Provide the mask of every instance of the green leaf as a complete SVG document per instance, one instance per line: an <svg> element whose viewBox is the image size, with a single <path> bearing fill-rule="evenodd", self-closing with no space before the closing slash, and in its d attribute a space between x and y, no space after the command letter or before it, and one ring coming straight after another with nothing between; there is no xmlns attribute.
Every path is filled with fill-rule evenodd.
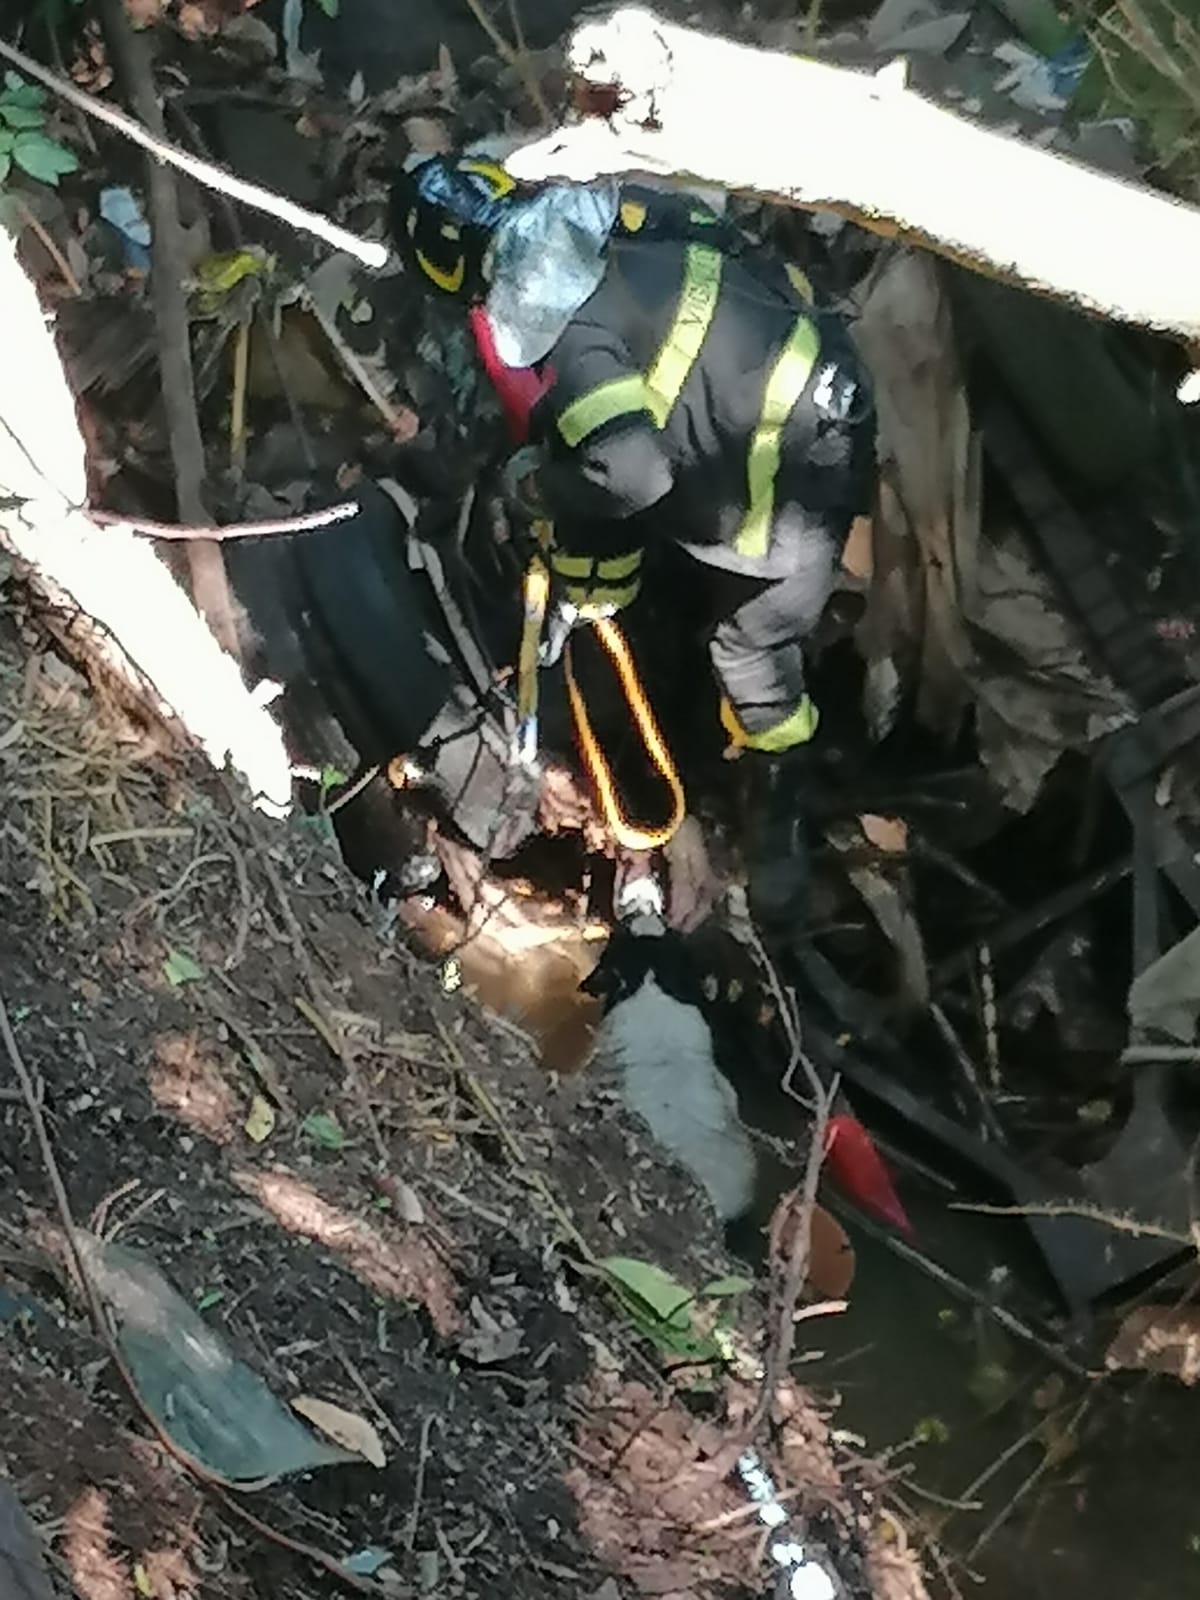
<svg viewBox="0 0 1200 1600"><path fill-rule="evenodd" d="M46 121L43 109L23 105L16 101L4 99L0 99L0 117L11 128L25 130L41 128Z"/></svg>
<svg viewBox="0 0 1200 1600"><path fill-rule="evenodd" d="M171 948L162 965L163 975L171 985L178 986L203 979L205 970L185 953Z"/></svg>
<svg viewBox="0 0 1200 1600"><path fill-rule="evenodd" d="M306 1135L327 1148L335 1150L343 1150L345 1143L345 1136L336 1118L327 1113L315 1112L309 1114L302 1123L302 1130Z"/></svg>
<svg viewBox="0 0 1200 1600"><path fill-rule="evenodd" d="M914 1427L912 1437L916 1443L925 1443L946 1444L950 1438L950 1428L940 1416L932 1415L920 1419Z"/></svg>
<svg viewBox="0 0 1200 1600"><path fill-rule="evenodd" d="M334 20L338 15L339 7L339 0L318 0L319 7L327 17Z"/></svg>
<svg viewBox="0 0 1200 1600"><path fill-rule="evenodd" d="M613 1257L603 1261L600 1266L658 1320L680 1330L690 1328L689 1308L694 1300L693 1294L669 1274L654 1264L631 1258Z"/></svg>
<svg viewBox="0 0 1200 1600"><path fill-rule="evenodd" d="M9 155L15 140L15 134L7 128L0 127L0 152Z"/></svg>
<svg viewBox="0 0 1200 1600"><path fill-rule="evenodd" d="M30 177L56 187L60 177L78 169L78 161L73 151L38 132L26 132L18 135L13 148L13 159Z"/></svg>
<svg viewBox="0 0 1200 1600"><path fill-rule="evenodd" d="M221 1289L212 1289L201 1293L198 1297L196 1303L196 1310L202 1312L222 1302L225 1297L225 1291Z"/></svg>
<svg viewBox="0 0 1200 1600"><path fill-rule="evenodd" d="M337 840L331 816L323 811L312 814L307 814L300 819L301 825L313 833L324 842L332 844Z"/></svg>
<svg viewBox="0 0 1200 1600"><path fill-rule="evenodd" d="M29 82L13 71L7 71L4 77L5 91L3 99L30 107L43 106L46 100L46 91L39 86Z"/></svg>
<svg viewBox="0 0 1200 1600"><path fill-rule="evenodd" d="M699 1298L732 1298L746 1294L753 1289L753 1280L743 1276L731 1275L713 1281L703 1287L699 1292Z"/></svg>
<svg viewBox="0 0 1200 1600"><path fill-rule="evenodd" d="M331 789L346 784L348 780L347 775L334 765L327 764L322 767L320 775L320 791L323 800Z"/></svg>

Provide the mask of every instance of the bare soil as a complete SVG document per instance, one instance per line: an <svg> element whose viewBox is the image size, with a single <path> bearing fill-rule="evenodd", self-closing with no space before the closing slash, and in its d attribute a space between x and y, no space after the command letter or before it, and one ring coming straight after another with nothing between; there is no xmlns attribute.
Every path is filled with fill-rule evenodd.
<svg viewBox="0 0 1200 1600"><path fill-rule="evenodd" d="M335 1466L241 1499L262 1523L339 1561L367 1547L387 1551L379 1593L526 1596L762 1594L762 1534L730 1472L755 1395L751 1382L668 1369L587 1263L615 1253L654 1262L693 1286L733 1268L690 1180L657 1162L597 1084L548 1078L520 1038L393 937L312 823L268 824L221 781L133 723L56 655L10 583L0 632L0 982L24 1057L35 1078L76 1221L147 1256L282 1400L317 1395L372 1421L387 1464ZM64 1595L299 1599L338 1592L340 1579L247 1526L162 1447L111 1361L63 1267L62 1230L29 1115L5 1062L0 1105L0 1466L49 1544ZM877 1495L870 1469L838 1463L822 1407L797 1390L767 1460L856 1595L919 1596L921 1581ZM745 1349L760 1345L762 1307L753 1293L739 1307Z"/></svg>

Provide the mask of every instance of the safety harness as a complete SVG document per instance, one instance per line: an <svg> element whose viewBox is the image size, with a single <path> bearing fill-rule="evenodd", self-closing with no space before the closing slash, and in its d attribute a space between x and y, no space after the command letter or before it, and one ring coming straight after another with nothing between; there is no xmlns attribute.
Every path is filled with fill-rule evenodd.
<svg viewBox="0 0 1200 1600"><path fill-rule="evenodd" d="M650 705L623 632L610 616L586 617L614 666L629 711L651 764L672 794L672 809L667 821L656 828L637 824L628 819L618 796L611 769L594 731L585 700L576 678L569 638L563 651L564 674L577 737L586 767L611 835L625 849L641 851L660 848L671 839L685 816L686 801L682 783ZM539 668L550 593L550 572L540 552L532 557L525 575L522 631L518 654L518 719L512 746L513 761L529 768L536 762L538 751Z"/></svg>

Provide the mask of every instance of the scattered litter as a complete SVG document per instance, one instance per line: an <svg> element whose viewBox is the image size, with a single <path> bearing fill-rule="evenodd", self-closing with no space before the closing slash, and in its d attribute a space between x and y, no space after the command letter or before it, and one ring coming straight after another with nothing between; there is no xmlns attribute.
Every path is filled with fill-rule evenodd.
<svg viewBox="0 0 1200 1600"><path fill-rule="evenodd" d="M515 1325L506 1326L490 1314L476 1296L468 1307L474 1328L459 1341L460 1352L468 1360L484 1366L510 1360L522 1349L524 1341L523 1329Z"/></svg>
<svg viewBox="0 0 1200 1600"><path fill-rule="evenodd" d="M152 1261L140 1253L78 1229L78 1243L97 1291L114 1316L117 1342L135 1380L141 1400L178 1445L220 1477L235 1484L271 1481L354 1459L348 1452L317 1439L277 1400L260 1377L232 1355L225 1342L171 1286Z"/></svg>
<svg viewBox="0 0 1200 1600"><path fill-rule="evenodd" d="M185 953L171 948L162 965L163 975L169 984L176 987L201 980L205 977L204 969Z"/></svg>
<svg viewBox="0 0 1200 1600"><path fill-rule="evenodd" d="M336 1117L329 1113L321 1112L313 1112L305 1117L301 1125L301 1131L307 1136L327 1149L339 1151L345 1147L345 1135Z"/></svg>
<svg viewBox="0 0 1200 1600"><path fill-rule="evenodd" d="M150 267L151 230L140 200L127 186L115 186L102 189L99 201L99 214L120 236L127 264L141 272L148 272Z"/></svg>
<svg viewBox="0 0 1200 1600"><path fill-rule="evenodd" d="M1145 1370L1173 1377L1190 1388L1200 1379L1200 1308L1143 1304L1135 1307L1125 1315L1106 1354L1105 1363L1109 1370Z"/></svg>
<svg viewBox="0 0 1200 1600"><path fill-rule="evenodd" d="M275 1111L270 1102L263 1095L254 1095L244 1126L245 1133L255 1143L262 1143L269 1138L275 1127L276 1117Z"/></svg>
<svg viewBox="0 0 1200 1600"><path fill-rule="evenodd" d="M374 1576L392 1560L392 1553L388 1550L372 1547L368 1547L347 1557L344 1564L349 1572L359 1576L368 1577Z"/></svg>
<svg viewBox="0 0 1200 1600"><path fill-rule="evenodd" d="M898 854L906 851L908 842L908 827L903 818L877 816L870 813L859 816L859 824L869 843L885 853Z"/></svg>
<svg viewBox="0 0 1200 1600"><path fill-rule="evenodd" d="M307 1396L298 1396L291 1401L293 1410L317 1427L320 1432L344 1449L360 1456L378 1469L386 1467L386 1456L379 1434L373 1425L363 1417L327 1401Z"/></svg>
<svg viewBox="0 0 1200 1600"><path fill-rule="evenodd" d="M808 1557L804 1543L794 1538L786 1538L781 1536L768 1542L768 1553L786 1577L788 1596L793 1600L836 1600L840 1586L822 1566ZM779 1499L773 1479L754 1450L748 1450L738 1459L737 1472L749 1497L758 1507L758 1519L767 1530L774 1532L784 1529L789 1520L789 1513Z"/></svg>

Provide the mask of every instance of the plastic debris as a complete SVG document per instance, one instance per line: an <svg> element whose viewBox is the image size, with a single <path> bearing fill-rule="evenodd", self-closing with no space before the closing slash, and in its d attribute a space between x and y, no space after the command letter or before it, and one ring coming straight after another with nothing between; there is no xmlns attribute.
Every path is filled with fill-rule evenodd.
<svg viewBox="0 0 1200 1600"><path fill-rule="evenodd" d="M906 1238L914 1236L911 1222L896 1192L886 1167L874 1143L859 1120L846 1112L830 1117L826 1131L825 1164L830 1173L849 1196L866 1210L897 1228Z"/></svg>
<svg viewBox="0 0 1200 1600"><path fill-rule="evenodd" d="M100 191L99 214L120 236L127 265L140 271L148 271L150 266L151 229L142 209L141 203L130 188L125 186L113 186Z"/></svg>
<svg viewBox="0 0 1200 1600"><path fill-rule="evenodd" d="M15 1492L6 1482L0 1480L0 1592L9 1600L53 1600L54 1595L38 1538Z"/></svg>
<svg viewBox="0 0 1200 1600"><path fill-rule="evenodd" d="M605 268L604 250L618 211L619 189L614 180L606 179L587 185L551 184L527 200L512 203L495 236L491 263L492 281L487 307L499 359L508 367L527 368L546 356L570 320L599 285Z"/></svg>
<svg viewBox="0 0 1200 1600"><path fill-rule="evenodd" d="M143 1401L175 1443L214 1473L232 1483L268 1482L317 1468L358 1460L358 1456L318 1439L273 1395L261 1377L233 1356L225 1342L171 1286L152 1261L139 1253L78 1229L76 1239L98 1293L113 1313L117 1340Z"/></svg>
<svg viewBox="0 0 1200 1600"><path fill-rule="evenodd" d="M809 1557L804 1543L797 1538L781 1538L771 1541L768 1548L771 1558L780 1569L786 1584L784 1592L794 1600L834 1600L839 1591L837 1583L821 1564ZM738 1460L737 1472L750 1499L758 1505L758 1520L769 1530L783 1529L789 1523L789 1513L779 1500L775 1484L755 1451L747 1449Z"/></svg>

